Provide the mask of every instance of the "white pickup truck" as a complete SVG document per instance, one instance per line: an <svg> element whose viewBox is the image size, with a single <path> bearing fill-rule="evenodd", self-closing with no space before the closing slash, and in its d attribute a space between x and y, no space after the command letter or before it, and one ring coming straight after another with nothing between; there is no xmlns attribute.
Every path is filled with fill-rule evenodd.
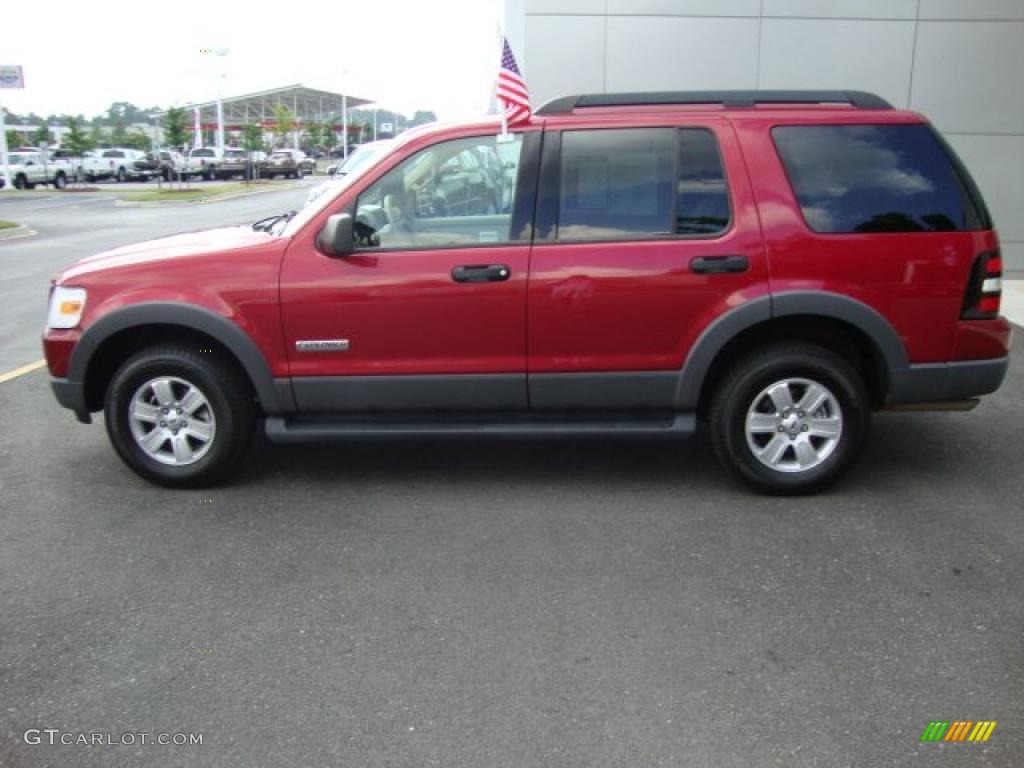
<svg viewBox="0 0 1024 768"><path fill-rule="evenodd" d="M8 153L9 162L6 170L13 186L18 189L32 189L38 184L50 184L59 189L63 189L74 174L72 167L65 159L51 157L46 151L15 151Z"/></svg>
<svg viewBox="0 0 1024 768"><path fill-rule="evenodd" d="M119 182L134 180L147 181L159 175L160 171L158 163L147 157L145 153L138 150L124 148L96 149L83 157L81 170L86 180L90 182L111 177Z"/></svg>

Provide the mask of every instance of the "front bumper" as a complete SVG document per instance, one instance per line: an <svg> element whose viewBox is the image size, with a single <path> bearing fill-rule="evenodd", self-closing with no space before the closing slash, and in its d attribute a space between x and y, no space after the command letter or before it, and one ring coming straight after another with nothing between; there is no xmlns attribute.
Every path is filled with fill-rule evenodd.
<svg viewBox="0 0 1024 768"><path fill-rule="evenodd" d="M84 424L91 424L91 416L86 405L85 388L83 383L60 378L51 378L51 387L59 404L73 411L80 422Z"/></svg>

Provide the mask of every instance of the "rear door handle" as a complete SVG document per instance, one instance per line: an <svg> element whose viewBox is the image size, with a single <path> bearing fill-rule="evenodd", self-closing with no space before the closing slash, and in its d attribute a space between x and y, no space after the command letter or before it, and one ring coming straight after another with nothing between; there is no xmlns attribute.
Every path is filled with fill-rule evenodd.
<svg viewBox="0 0 1024 768"><path fill-rule="evenodd" d="M493 265L469 265L457 266L452 269L451 275L453 280L460 283L495 282L505 281L509 279L511 273L508 265L497 264Z"/></svg>
<svg viewBox="0 0 1024 768"><path fill-rule="evenodd" d="M703 274L737 273L746 271L749 267L748 259L741 255L724 255L720 256L698 257L691 260L690 266L691 272Z"/></svg>

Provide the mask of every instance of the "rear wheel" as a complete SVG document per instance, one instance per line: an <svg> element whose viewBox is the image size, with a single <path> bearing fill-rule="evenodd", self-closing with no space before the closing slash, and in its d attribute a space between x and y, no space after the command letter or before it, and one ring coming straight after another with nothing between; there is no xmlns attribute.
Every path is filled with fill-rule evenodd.
<svg viewBox="0 0 1024 768"><path fill-rule="evenodd" d="M127 173L125 167L120 167L117 172L116 177L117 182L122 183L127 182Z"/></svg>
<svg viewBox="0 0 1024 768"><path fill-rule="evenodd" d="M30 185L27 178L24 174L18 174L14 180L14 187L19 190L32 189L34 185Z"/></svg>
<svg viewBox="0 0 1024 768"><path fill-rule="evenodd" d="M105 419L108 435L118 455L132 470L149 481L168 487L202 487L216 482L238 466L253 441L256 422L256 409L247 382L225 361L182 345L162 345L141 351L122 364L109 385L105 400Z"/></svg>
<svg viewBox="0 0 1024 768"><path fill-rule="evenodd" d="M795 494L817 492L839 478L859 457L869 428L871 404L861 376L844 358L812 344L775 344L741 359L727 374L712 404L710 419L713 446L719 460L752 485L766 492Z"/></svg>
<svg viewBox="0 0 1024 768"><path fill-rule="evenodd" d="M62 189L66 188L67 184L67 180L66 175L62 172L58 172L55 177L54 182L54 187L57 189Z"/></svg>

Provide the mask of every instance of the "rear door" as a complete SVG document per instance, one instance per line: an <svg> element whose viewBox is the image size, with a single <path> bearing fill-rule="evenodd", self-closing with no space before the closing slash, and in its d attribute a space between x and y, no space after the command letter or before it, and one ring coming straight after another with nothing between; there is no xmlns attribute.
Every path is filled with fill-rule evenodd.
<svg viewBox="0 0 1024 768"><path fill-rule="evenodd" d="M735 306L767 291L767 274L757 214L734 131L725 118L695 116L682 122L623 128L569 126L549 128L545 136L535 245L532 255L529 291L528 354L530 403L534 409L614 408L674 408L681 366L694 342L710 323Z"/></svg>

